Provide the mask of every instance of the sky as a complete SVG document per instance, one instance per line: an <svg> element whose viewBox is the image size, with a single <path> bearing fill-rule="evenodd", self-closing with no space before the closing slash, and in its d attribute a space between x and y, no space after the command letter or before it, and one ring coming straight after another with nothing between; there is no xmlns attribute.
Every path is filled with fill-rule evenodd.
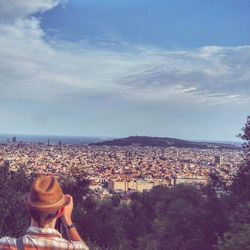
<svg viewBox="0 0 250 250"><path fill-rule="evenodd" d="M250 111L250 1L246 0L125 0L0 0L0 133L54 135L100 136L121 137L136 135L171 137L194 140L236 141Z"/></svg>

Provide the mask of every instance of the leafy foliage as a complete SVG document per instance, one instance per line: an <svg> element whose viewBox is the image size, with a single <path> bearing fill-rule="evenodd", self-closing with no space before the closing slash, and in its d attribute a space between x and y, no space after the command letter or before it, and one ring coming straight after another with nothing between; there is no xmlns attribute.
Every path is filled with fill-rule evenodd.
<svg viewBox="0 0 250 250"><path fill-rule="evenodd" d="M233 215L232 214L230 230L225 233L223 238L218 241L217 249L220 250L239 250L237 249L245 250L250 249L250 202L249 202L244 205L239 205Z"/></svg>
<svg viewBox="0 0 250 250"><path fill-rule="evenodd" d="M241 202L250 201L250 116L248 116L247 121L243 129L243 134L240 134L240 137L246 142L243 144L244 150L244 160L240 166L238 171L233 181L232 187L232 191L235 196L238 200L238 202Z"/></svg>
<svg viewBox="0 0 250 250"><path fill-rule="evenodd" d="M16 172L10 172L8 166L4 166L0 168L0 187L1 185L0 194L0 204L1 202L0 211L0 231L1 235L5 235L18 236L25 233L29 220L28 215L26 209L23 205L22 198L24 194L28 192L30 187L30 183L29 179L25 175L22 169L21 169Z"/></svg>

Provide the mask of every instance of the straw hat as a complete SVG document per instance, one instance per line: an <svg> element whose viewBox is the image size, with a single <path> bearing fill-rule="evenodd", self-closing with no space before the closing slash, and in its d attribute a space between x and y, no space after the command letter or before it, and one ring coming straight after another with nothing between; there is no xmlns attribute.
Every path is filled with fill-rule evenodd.
<svg viewBox="0 0 250 250"><path fill-rule="evenodd" d="M32 185L29 193L25 194L23 198L25 203L29 208L43 212L50 212L57 211L63 207L69 202L69 198L64 194L63 193L61 188L55 176L47 176L44 175L40 176L34 181Z"/></svg>

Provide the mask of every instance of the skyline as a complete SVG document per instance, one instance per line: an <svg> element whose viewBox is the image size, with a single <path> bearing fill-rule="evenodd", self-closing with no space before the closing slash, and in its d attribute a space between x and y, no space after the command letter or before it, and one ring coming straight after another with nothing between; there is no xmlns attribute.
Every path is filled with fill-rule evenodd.
<svg viewBox="0 0 250 250"><path fill-rule="evenodd" d="M0 132L8 134L29 134L85 136L124 137L134 135L169 137L192 140L235 141L249 114L250 98L250 32L249 2L243 1L234 1L206 2L201 0L185 1L161 1L137 0L124 1L72 0L67 1L53 0L38 0L34 2L11 0L2 0L0 4L0 54L1 58L0 71L2 78L0 82Z"/></svg>
<svg viewBox="0 0 250 250"><path fill-rule="evenodd" d="M51 135L47 134L17 134L13 133L9 134L5 133L0 133L0 143L12 142L13 138L15 137L18 143L20 142L24 142L24 143L28 142L35 143L43 143L47 144L49 139L50 140L52 144L58 144L60 140L61 141L66 144L79 144L84 143L88 144L86 140L88 140L90 144L91 143L110 141L117 139L124 139L130 137L136 137L137 135L133 136L123 137L112 137L98 136L70 135L65 135L55 134ZM200 143L198 142L211 143L231 143L238 146L242 146L245 142L241 139L230 141L226 141L204 140L200 140L180 138L164 137L160 137L142 136L140 137L161 138L172 139L183 140L189 142L195 142Z"/></svg>

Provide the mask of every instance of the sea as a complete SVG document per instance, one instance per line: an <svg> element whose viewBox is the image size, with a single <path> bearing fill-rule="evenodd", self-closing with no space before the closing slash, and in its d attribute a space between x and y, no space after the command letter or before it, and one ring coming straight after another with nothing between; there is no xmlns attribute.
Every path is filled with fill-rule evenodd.
<svg viewBox="0 0 250 250"><path fill-rule="evenodd" d="M56 144L57 144L61 141L64 144L71 144L86 145L92 143L100 142L113 139L114 138L106 137L96 137L76 136L65 136L55 135L32 135L12 134L0 134L0 143L12 142L13 138L16 137L16 142L37 143L48 143L48 139L51 145Z"/></svg>
<svg viewBox="0 0 250 250"><path fill-rule="evenodd" d="M12 142L13 138L16 137L16 142L37 143L42 143L47 144L49 139L49 144L54 145L58 144L61 140L62 144L67 144L86 145L91 143L95 143L99 142L112 140L118 138L112 137L107 137L75 136L71 136L49 135L34 135L12 134L0 134L0 143ZM234 145L239 147L242 145L242 141L208 141L192 140L195 142L203 142L216 143L229 144Z"/></svg>

